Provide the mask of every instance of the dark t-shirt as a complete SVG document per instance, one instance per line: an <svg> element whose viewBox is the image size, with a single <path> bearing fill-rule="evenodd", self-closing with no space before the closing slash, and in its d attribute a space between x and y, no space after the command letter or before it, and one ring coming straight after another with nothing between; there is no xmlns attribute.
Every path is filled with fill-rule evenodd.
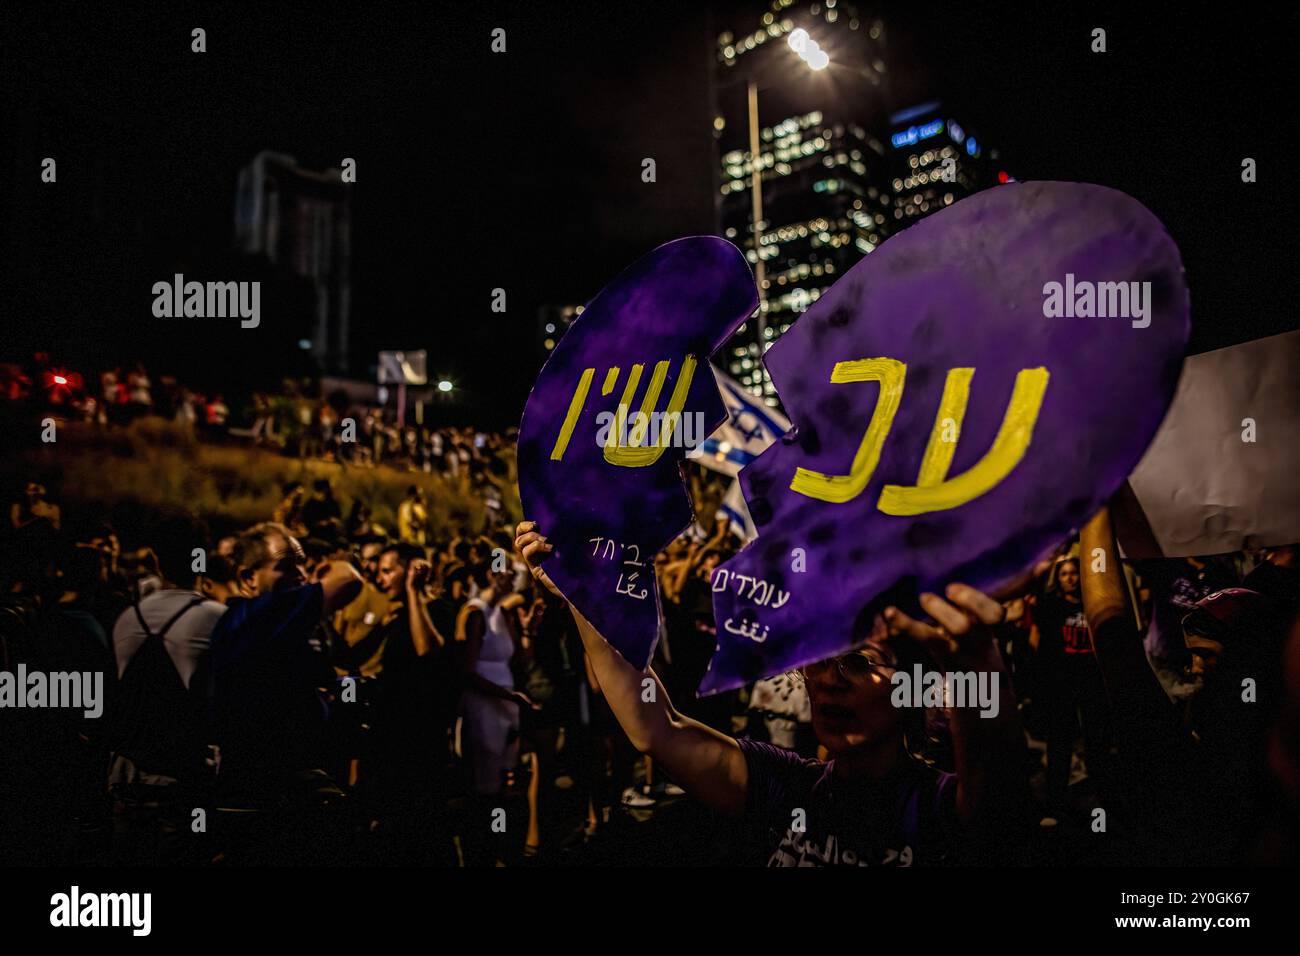
<svg viewBox="0 0 1300 956"><path fill-rule="evenodd" d="M296 771L318 768L324 765L324 735L329 711L317 689L332 682L332 672L315 633L322 616L324 595L320 584L313 583L248 599L232 599L212 634L213 719L222 754L220 775L222 791L262 793Z"/></svg>
<svg viewBox="0 0 1300 956"><path fill-rule="evenodd" d="M745 815L751 826L765 833L771 853L767 866L895 866L934 865L954 862L959 828L956 812L956 777L907 758L887 779L846 781L833 776L834 763L805 759L792 752L756 741L741 738L738 742L748 764L749 782Z"/></svg>
<svg viewBox="0 0 1300 956"><path fill-rule="evenodd" d="M1034 621L1038 626L1040 634L1040 653L1045 655L1068 654L1091 654L1093 650L1082 602L1071 602L1055 594L1044 594L1038 601L1032 612Z"/></svg>

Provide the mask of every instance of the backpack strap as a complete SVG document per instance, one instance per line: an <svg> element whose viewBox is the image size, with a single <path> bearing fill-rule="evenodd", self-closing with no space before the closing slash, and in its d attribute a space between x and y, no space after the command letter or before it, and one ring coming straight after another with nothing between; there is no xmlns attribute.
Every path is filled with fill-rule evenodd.
<svg viewBox="0 0 1300 956"><path fill-rule="evenodd" d="M191 609L204 602L206 598L196 595L172 616L155 635L148 626L143 616L138 603L133 606L138 620L145 633L147 638L152 637L162 638L179 619Z"/></svg>

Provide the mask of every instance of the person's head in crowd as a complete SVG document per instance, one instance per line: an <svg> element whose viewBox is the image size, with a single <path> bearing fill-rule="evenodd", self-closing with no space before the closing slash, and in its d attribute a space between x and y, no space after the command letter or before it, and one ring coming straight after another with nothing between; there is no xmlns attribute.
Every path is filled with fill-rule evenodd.
<svg viewBox="0 0 1300 956"><path fill-rule="evenodd" d="M377 535L371 535L360 539L358 554L360 569L365 579L374 584L377 578L380 558L388 543L384 537Z"/></svg>
<svg viewBox="0 0 1300 956"><path fill-rule="evenodd" d="M422 499L422 494L417 485L409 485L405 494L407 499L413 502L420 502Z"/></svg>
<svg viewBox="0 0 1300 956"><path fill-rule="evenodd" d="M198 577L195 589L209 599L223 604L238 593L236 581L236 569L233 562L215 551L210 551L207 555L206 568Z"/></svg>
<svg viewBox="0 0 1300 956"><path fill-rule="evenodd" d="M313 484L313 493L316 498L323 501L329 499L332 494L330 480L323 478L315 480Z"/></svg>
<svg viewBox="0 0 1300 956"><path fill-rule="evenodd" d="M229 559L233 559L235 552L238 539L236 535L228 535L221 538L216 545L215 552L222 557Z"/></svg>
<svg viewBox="0 0 1300 956"><path fill-rule="evenodd" d="M235 550L236 580L241 596L254 597L303 585L308 579L305 566L306 556L298 541L284 525L274 522L262 522L239 534Z"/></svg>
<svg viewBox="0 0 1300 956"><path fill-rule="evenodd" d="M1266 748L1268 730L1285 707L1284 649L1293 613L1292 605L1243 588L1229 588L1201 598L1183 620L1184 637L1192 656L1190 675L1193 690L1182 707L1184 725L1207 752L1243 763L1242 772L1255 772L1267 760L1264 750L1256 751L1257 746ZM1254 695L1245 703L1248 686Z"/></svg>
<svg viewBox="0 0 1300 956"><path fill-rule="evenodd" d="M1058 560L1053 570L1054 590L1067 600L1076 601L1080 599L1080 578L1079 561L1071 556Z"/></svg>
<svg viewBox="0 0 1300 956"><path fill-rule="evenodd" d="M197 574L195 549L199 551L206 563L207 528L200 520L187 513L179 513L166 518L156 526L152 539L153 551L157 561L158 572L166 586L185 589L195 589Z"/></svg>
<svg viewBox="0 0 1300 956"><path fill-rule="evenodd" d="M1270 633L1278 629L1278 603L1259 592L1243 588L1228 588L1208 595L1197 602L1182 621L1184 640L1191 655L1192 675L1204 677L1210 675L1226 662L1239 662L1245 657L1253 657L1269 639Z"/></svg>
<svg viewBox="0 0 1300 956"><path fill-rule="evenodd" d="M391 597L400 597L406 593L406 579L408 569L412 561L424 558L424 550L418 546L403 542L389 544L380 554L376 582L378 589Z"/></svg>
<svg viewBox="0 0 1300 956"><path fill-rule="evenodd" d="M479 598L492 605L498 603L513 592L514 569L508 565L505 570L494 570L491 560L478 562L470 566L470 577L477 586Z"/></svg>
<svg viewBox="0 0 1300 956"><path fill-rule="evenodd" d="M903 750L914 753L923 747L925 736L925 711L919 708L899 708L892 705L892 675L899 670L906 671L923 658L912 642L904 638L885 639L887 634L878 627L870 639L852 652L803 667L797 673L803 679L811 705L813 728L818 740L834 758L860 750Z"/></svg>

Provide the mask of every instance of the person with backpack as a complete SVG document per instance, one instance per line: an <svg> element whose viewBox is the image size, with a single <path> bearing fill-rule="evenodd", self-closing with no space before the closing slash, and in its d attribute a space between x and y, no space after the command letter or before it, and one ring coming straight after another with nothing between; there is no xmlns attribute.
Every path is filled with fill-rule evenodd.
<svg viewBox="0 0 1300 956"><path fill-rule="evenodd" d="M207 666L211 634L227 608L197 592L192 550L206 546L206 530L188 514L165 520L158 530L154 548L162 584L121 613L113 628L112 642L117 665L118 683L111 708L108 738L110 757L108 784L114 800L114 860L119 863L171 863L187 861L194 854L191 820L194 809L204 805L204 781L208 777Z"/></svg>

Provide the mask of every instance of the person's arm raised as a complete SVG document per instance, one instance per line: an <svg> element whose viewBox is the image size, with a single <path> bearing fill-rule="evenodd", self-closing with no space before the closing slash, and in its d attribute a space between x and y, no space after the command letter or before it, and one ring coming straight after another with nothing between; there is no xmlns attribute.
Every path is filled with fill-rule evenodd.
<svg viewBox="0 0 1300 956"><path fill-rule="evenodd" d="M417 655L421 657L428 655L435 647L440 648L445 647L446 641L429 617L422 593L432 571L430 563L420 558L409 563L406 582L407 604L412 642Z"/></svg>
<svg viewBox="0 0 1300 956"><path fill-rule="evenodd" d="M324 610L327 614L347 605L361 592L363 585L362 578L349 562L340 560L330 561L318 579L324 593Z"/></svg>
<svg viewBox="0 0 1300 956"><path fill-rule="evenodd" d="M1172 706L1147 660L1142 638L1135 624L1108 509L1104 506L1082 529L1080 535L1080 562L1082 602L1096 656L1121 735L1139 734L1148 739L1153 732L1171 733ZM1159 742L1155 740L1146 739L1148 746Z"/></svg>
<svg viewBox="0 0 1300 956"><path fill-rule="evenodd" d="M737 741L675 711L664 686L651 668L640 671L624 659L575 607L570 606L589 661L602 692L625 733L638 750L648 754L694 797L714 809L738 815L744 811L748 786L748 765ZM518 525L515 544L535 578L557 596L563 597L540 564L553 549L529 521Z"/></svg>

